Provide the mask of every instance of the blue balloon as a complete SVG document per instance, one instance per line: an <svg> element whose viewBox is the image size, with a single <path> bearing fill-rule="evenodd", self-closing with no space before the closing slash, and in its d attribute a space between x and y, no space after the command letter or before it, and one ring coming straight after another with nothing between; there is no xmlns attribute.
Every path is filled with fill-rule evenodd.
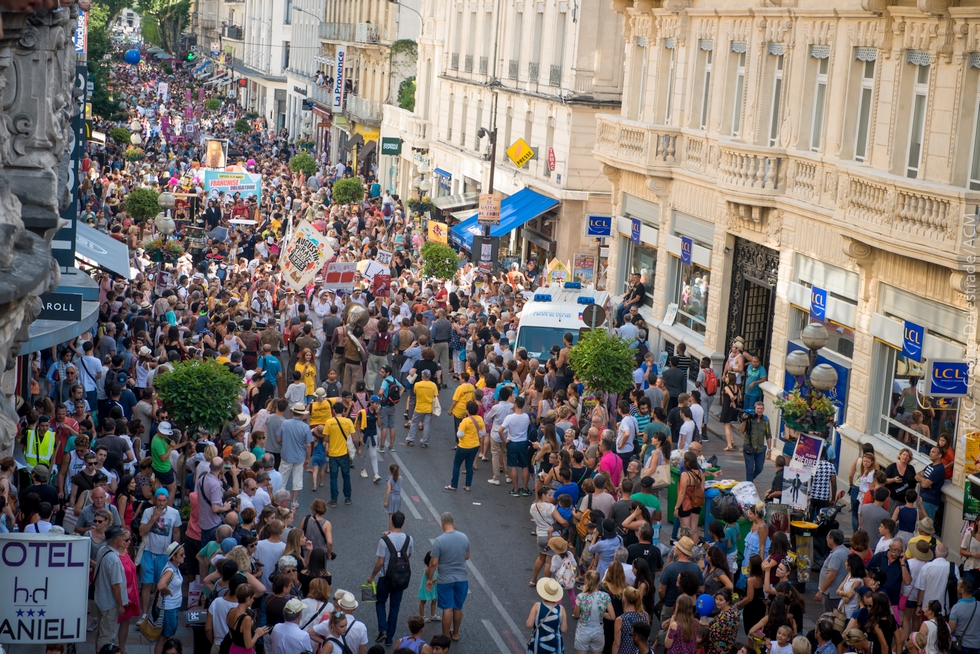
<svg viewBox="0 0 980 654"><path fill-rule="evenodd" d="M698 614L703 617L708 616L715 611L715 602L712 596L708 594L702 594L697 598L696 607Z"/></svg>
<svg viewBox="0 0 980 654"><path fill-rule="evenodd" d="M126 52L124 56L124 60L129 64L133 65L137 65L141 59L141 55L139 49L131 49Z"/></svg>

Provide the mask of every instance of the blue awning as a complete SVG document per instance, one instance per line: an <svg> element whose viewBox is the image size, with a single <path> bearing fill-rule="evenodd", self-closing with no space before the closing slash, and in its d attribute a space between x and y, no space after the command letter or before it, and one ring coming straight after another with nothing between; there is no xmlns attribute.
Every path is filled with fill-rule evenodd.
<svg viewBox="0 0 980 654"><path fill-rule="evenodd" d="M197 67L193 70L192 74L196 74L202 70L207 66L208 66L210 62L206 61L201 64L201 65Z"/></svg>
<svg viewBox="0 0 980 654"><path fill-rule="evenodd" d="M442 169L438 168L434 168L434 173L448 179L451 179L452 175L448 172Z"/></svg>
<svg viewBox="0 0 980 654"><path fill-rule="evenodd" d="M499 224L491 228L491 236L498 237L506 234L543 214L558 205L559 201L536 192L530 189L523 189L517 193L504 199L501 204L501 216ZM474 235L480 235L482 231L475 211L470 217L451 228L450 241L455 246L471 250Z"/></svg>

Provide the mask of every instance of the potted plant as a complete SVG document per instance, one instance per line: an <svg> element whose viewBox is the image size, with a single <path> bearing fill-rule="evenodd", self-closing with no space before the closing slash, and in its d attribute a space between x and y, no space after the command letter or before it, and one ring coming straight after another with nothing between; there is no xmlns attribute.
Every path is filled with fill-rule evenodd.
<svg viewBox="0 0 980 654"><path fill-rule="evenodd" d="M835 410L834 406L829 398L822 394L816 393L809 398L803 397L799 389L795 389L782 399L776 399L773 404L782 411L782 418L785 426L798 432L825 434L828 428L834 422Z"/></svg>
<svg viewBox="0 0 980 654"><path fill-rule="evenodd" d="M130 146L125 150L124 154L124 158L129 162L137 162L143 160L145 156L144 150L138 147Z"/></svg>
<svg viewBox="0 0 980 654"><path fill-rule="evenodd" d="M434 212L435 206L427 196L419 199L409 198L406 203L409 209L416 214L420 214L428 212Z"/></svg>
<svg viewBox="0 0 980 654"><path fill-rule="evenodd" d="M184 248L179 242L171 240L165 241L162 237L158 237L144 243L143 247L145 251L149 256L151 260L157 263L161 263L174 264L184 252Z"/></svg>

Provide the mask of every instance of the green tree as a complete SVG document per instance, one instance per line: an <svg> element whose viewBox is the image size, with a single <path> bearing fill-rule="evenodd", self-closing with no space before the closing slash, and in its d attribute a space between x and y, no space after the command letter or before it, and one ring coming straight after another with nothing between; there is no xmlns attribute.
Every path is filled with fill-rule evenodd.
<svg viewBox="0 0 980 654"><path fill-rule="evenodd" d="M152 189L144 188L137 188L130 193L125 202L125 211L130 217L140 227L140 238L142 241L142 233L145 223L157 215L161 210L158 203L158 193Z"/></svg>
<svg viewBox="0 0 980 654"><path fill-rule="evenodd" d="M452 279L457 270L459 258L453 247L430 241L424 244L421 251L422 269L422 277L444 280Z"/></svg>
<svg viewBox="0 0 980 654"><path fill-rule="evenodd" d="M205 108L211 111L216 111L220 109L221 105L221 101L217 98L209 98L205 103Z"/></svg>
<svg viewBox="0 0 980 654"><path fill-rule="evenodd" d="M88 36L88 72L93 83L92 104L94 114L107 118L117 111L117 103L111 100L106 87L108 80L107 62L103 58L112 52L109 36L109 26L123 9L129 5L129 0L104 0L92 5L89 15Z"/></svg>
<svg viewBox="0 0 980 654"><path fill-rule="evenodd" d="M635 352L626 340L612 335L606 329L595 329L587 333L569 352L569 361L575 376L591 390L600 390L610 393L624 393L633 387L632 373L636 366Z"/></svg>
<svg viewBox="0 0 980 654"><path fill-rule="evenodd" d="M316 173L317 165L313 157L307 153L303 152L292 157L289 162L290 169L294 172L298 172L302 171L305 175L310 176Z"/></svg>
<svg viewBox="0 0 980 654"><path fill-rule="evenodd" d="M399 86L398 91L398 106L403 109L409 111L414 111L416 95L416 78L413 76L402 81Z"/></svg>
<svg viewBox="0 0 980 654"><path fill-rule="evenodd" d="M140 31L143 41L152 45L162 47L160 36L159 26L157 20L149 16L146 16L141 19L140 26Z"/></svg>
<svg viewBox="0 0 980 654"><path fill-rule="evenodd" d="M340 180L334 184L333 191L333 200L335 204L343 205L360 203L363 199L366 190L358 178L349 178Z"/></svg>
<svg viewBox="0 0 980 654"><path fill-rule="evenodd" d="M173 422L186 431L200 427L215 432L238 413L237 403L242 386L241 379L226 367L214 361L191 360L174 364L174 370L157 376L153 379L156 389Z"/></svg>
<svg viewBox="0 0 980 654"><path fill-rule="evenodd" d="M138 0L138 6L144 21L148 18L155 20L159 35L160 47L171 53L178 49L180 36L189 22L191 0Z"/></svg>
<svg viewBox="0 0 980 654"><path fill-rule="evenodd" d="M251 131L251 126L248 120L241 118L235 121L234 125L234 129L237 133L242 134L249 134Z"/></svg>
<svg viewBox="0 0 980 654"><path fill-rule="evenodd" d="M119 145L127 146L130 144L131 132L125 128L117 127L110 130L109 135L112 140Z"/></svg>

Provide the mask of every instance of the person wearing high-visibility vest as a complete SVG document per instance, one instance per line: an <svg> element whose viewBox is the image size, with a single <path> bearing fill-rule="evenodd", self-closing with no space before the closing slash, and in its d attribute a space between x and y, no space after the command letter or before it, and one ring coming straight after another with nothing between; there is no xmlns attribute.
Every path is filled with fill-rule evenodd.
<svg viewBox="0 0 980 654"><path fill-rule="evenodd" d="M30 421L22 432L22 443L26 464L32 468L37 465L42 464L50 467L54 455L56 436L54 431L50 429L50 418L45 415L38 416L35 412L36 420L33 429ZM28 420L33 416L29 415Z"/></svg>

